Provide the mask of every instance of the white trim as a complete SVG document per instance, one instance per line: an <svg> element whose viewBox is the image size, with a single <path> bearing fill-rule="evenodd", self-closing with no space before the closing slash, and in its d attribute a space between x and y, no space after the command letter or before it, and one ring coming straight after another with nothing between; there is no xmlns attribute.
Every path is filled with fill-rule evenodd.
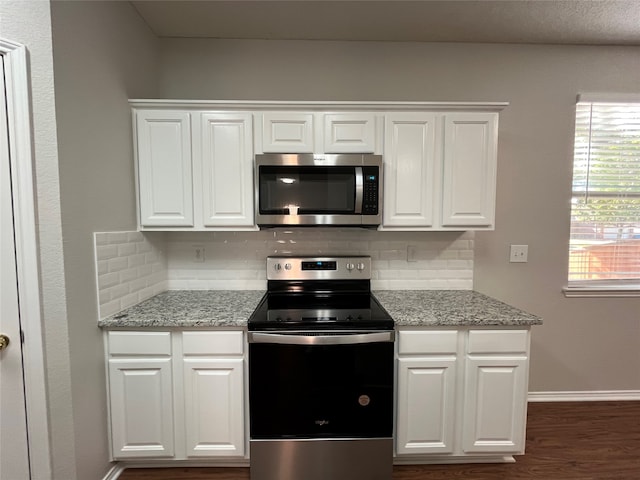
<svg viewBox="0 0 640 480"><path fill-rule="evenodd" d="M122 473L124 472L125 468L125 467L120 464L116 463L107 473L103 478L102 480L117 480Z"/></svg>
<svg viewBox="0 0 640 480"><path fill-rule="evenodd" d="M586 401L636 401L640 400L640 390L603 390L601 391L565 391L543 392L529 392L528 397L528 402L563 402Z"/></svg>
<svg viewBox="0 0 640 480"><path fill-rule="evenodd" d="M609 287L600 285L602 286L568 286L563 288L562 290L566 298L604 297L640 297L640 286L611 286Z"/></svg>
<svg viewBox="0 0 640 480"><path fill-rule="evenodd" d="M577 103L640 103L640 95L636 93L585 93L577 95Z"/></svg>
<svg viewBox="0 0 640 480"><path fill-rule="evenodd" d="M129 99L130 107L148 109L161 108L183 108L212 110L218 108L229 110L235 109L257 111L278 109L297 110L333 110L337 111L368 110L383 111L387 110L416 111L432 110L441 111L455 111L459 110L468 111L478 110L485 111L500 111L508 106L509 102L416 102L402 101L398 102L388 101L283 101L197 100L133 99Z"/></svg>
<svg viewBox="0 0 640 480"><path fill-rule="evenodd" d="M9 142L11 148L12 176L16 245L16 255L20 310L25 340L23 347L26 405L27 410L31 473L34 479L52 478L46 384L39 274L39 253L36 228L36 214L34 196L33 158L31 138L30 101L29 97L30 87L27 62L27 51L23 45L0 39L0 55L4 56L5 64Z"/></svg>

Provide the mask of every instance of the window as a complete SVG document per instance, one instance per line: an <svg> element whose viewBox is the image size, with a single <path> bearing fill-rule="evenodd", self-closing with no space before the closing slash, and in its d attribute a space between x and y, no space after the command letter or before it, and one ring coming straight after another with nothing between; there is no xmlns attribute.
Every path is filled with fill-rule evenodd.
<svg viewBox="0 0 640 480"><path fill-rule="evenodd" d="M633 289L640 289L640 103L604 103L579 101L576 108L576 118L572 193L568 288Z"/></svg>

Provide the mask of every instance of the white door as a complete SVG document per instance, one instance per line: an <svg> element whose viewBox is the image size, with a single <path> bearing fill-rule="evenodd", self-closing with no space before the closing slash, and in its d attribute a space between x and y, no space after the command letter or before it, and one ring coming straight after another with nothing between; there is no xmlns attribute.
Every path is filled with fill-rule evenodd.
<svg viewBox="0 0 640 480"><path fill-rule="evenodd" d="M187 452L188 457L211 456L244 456L244 443L243 358L212 358L184 359L185 426L186 430Z"/></svg>
<svg viewBox="0 0 640 480"><path fill-rule="evenodd" d="M492 227L494 223L497 156L498 113L457 113L447 114L445 118L444 163L443 182L442 225L446 227L469 226Z"/></svg>
<svg viewBox="0 0 640 480"><path fill-rule="evenodd" d="M188 112L180 111L150 111L140 110L136 115L137 154L140 210L140 225L150 227L159 226L192 227L194 223L193 213L191 133L190 116Z"/></svg>
<svg viewBox="0 0 640 480"><path fill-rule="evenodd" d="M385 192L383 214L383 226L392 228L421 229L432 228L434 221L434 202L438 193L436 189L435 136L436 115L432 113L417 113L409 112L389 114L385 117L384 171L385 179Z"/></svg>
<svg viewBox="0 0 640 480"><path fill-rule="evenodd" d="M446 454L453 452L455 390L455 377L456 359L447 357L419 358L398 358L398 401L396 450L398 454L431 454L435 453Z"/></svg>
<svg viewBox="0 0 640 480"><path fill-rule="evenodd" d="M200 154L201 166L200 175L194 175L194 179L201 178L202 194L203 222L205 227L254 226L253 201L254 195L253 186L252 115L245 113L203 113L201 117L200 131L201 139L200 146L201 150Z"/></svg>
<svg viewBox="0 0 640 480"><path fill-rule="evenodd" d="M467 357L464 409L463 449L465 453L520 453L524 452L525 440L527 394L527 376L528 366L526 357L517 356L501 358L497 357Z"/></svg>
<svg viewBox="0 0 640 480"><path fill-rule="evenodd" d="M0 333L9 339L9 344L0 351L0 478L10 480L24 480L30 478L25 402L22 363L22 347L20 339L20 312L18 302L18 290L15 255L11 179L6 108L3 57L0 56L0 273Z"/></svg>
<svg viewBox="0 0 640 480"><path fill-rule="evenodd" d="M173 457L174 450L173 405L171 363L171 358L119 358L109 360L109 379L112 429L112 446L114 458L157 457Z"/></svg>

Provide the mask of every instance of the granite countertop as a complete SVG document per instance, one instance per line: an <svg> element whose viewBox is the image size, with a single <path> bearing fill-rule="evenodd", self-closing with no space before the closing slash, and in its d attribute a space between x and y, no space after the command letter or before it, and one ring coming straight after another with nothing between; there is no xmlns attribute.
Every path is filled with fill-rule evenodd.
<svg viewBox="0 0 640 480"><path fill-rule="evenodd" d="M250 316L266 292L258 290L204 290L184 291L167 291L98 322L99 327L107 328L126 327L245 327ZM394 319L397 326L524 326L542 324L542 319L475 291L457 290L387 290L374 292L375 296Z"/></svg>
<svg viewBox="0 0 640 480"><path fill-rule="evenodd" d="M123 311L99 321L98 326L103 327L230 327L246 326L249 317L263 297L265 291L250 290L177 290L164 292Z"/></svg>
<svg viewBox="0 0 640 480"><path fill-rule="evenodd" d="M375 296L394 319L397 326L526 326L542 324L542 319L480 293L474 291L460 290L387 290L374 292Z"/></svg>

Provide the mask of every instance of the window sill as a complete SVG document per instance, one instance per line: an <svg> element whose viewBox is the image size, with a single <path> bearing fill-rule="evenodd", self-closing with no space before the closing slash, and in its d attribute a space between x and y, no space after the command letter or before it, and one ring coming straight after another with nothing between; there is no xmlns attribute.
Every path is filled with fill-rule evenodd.
<svg viewBox="0 0 640 480"><path fill-rule="evenodd" d="M629 297L640 297L640 285L630 285L626 286L568 286L563 288L564 297L571 298L604 297L620 298Z"/></svg>

